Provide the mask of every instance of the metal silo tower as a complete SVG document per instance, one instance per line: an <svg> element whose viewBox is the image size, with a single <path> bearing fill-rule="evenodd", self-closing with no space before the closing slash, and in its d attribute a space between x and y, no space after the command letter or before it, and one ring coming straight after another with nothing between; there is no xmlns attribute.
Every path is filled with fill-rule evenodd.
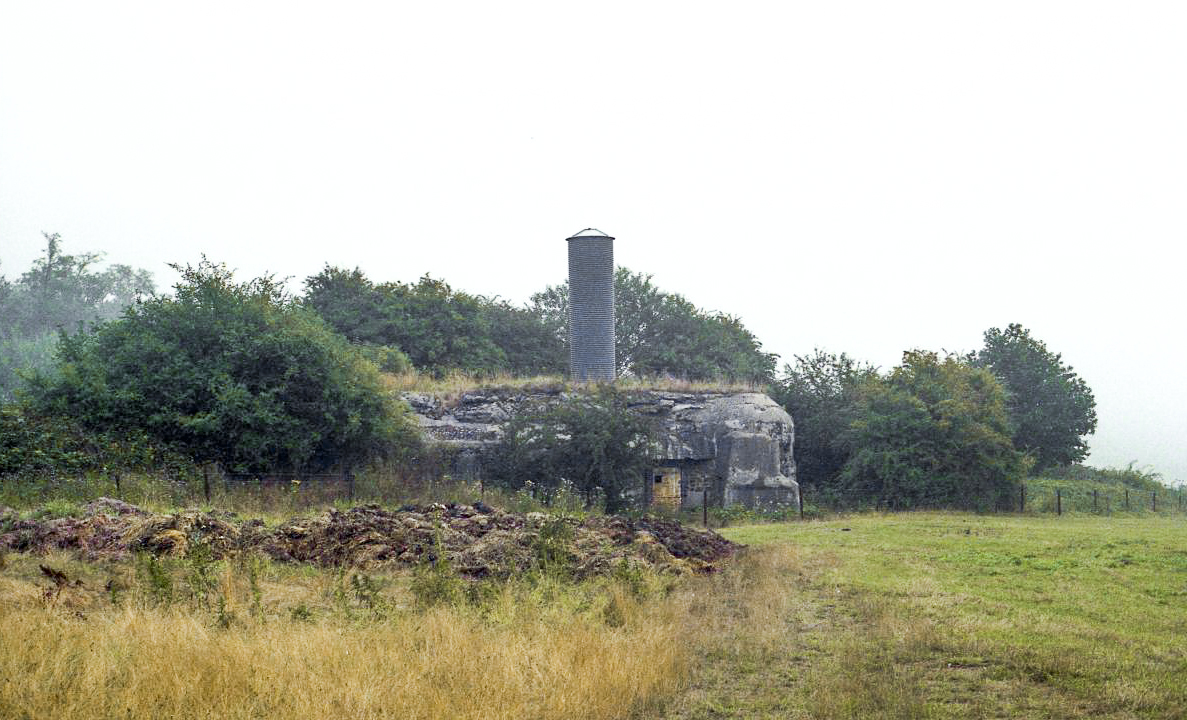
<svg viewBox="0 0 1187 720"><path fill-rule="evenodd" d="M575 381L613 381L616 377L613 238L596 229L588 228L567 239L568 244L570 376Z"/></svg>

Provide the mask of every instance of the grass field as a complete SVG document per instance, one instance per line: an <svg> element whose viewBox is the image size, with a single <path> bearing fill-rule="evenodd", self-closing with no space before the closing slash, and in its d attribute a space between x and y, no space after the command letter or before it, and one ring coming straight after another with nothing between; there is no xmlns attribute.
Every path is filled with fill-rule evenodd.
<svg viewBox="0 0 1187 720"><path fill-rule="evenodd" d="M0 567L0 717L145 718L153 717L560 718L1187 718L1187 519L1182 517L984 516L948 513L917 513L727 528L722 533L751 547L723 573L705 578L610 578L578 584L546 577L487 587L445 606L419 607L409 575L356 574L249 562L168 564L168 583L142 559L138 563L87 564L70 557L10 554ZM82 581L51 597L37 566L45 562Z"/></svg>
<svg viewBox="0 0 1187 720"><path fill-rule="evenodd" d="M801 571L785 579L796 588L798 614L786 626L785 651L742 673L713 666L701 670L698 689L678 703L673 717L1098 718L1187 718L1187 522L1184 518L1012 517L930 513L887 516L865 515L834 521L727 528L723 533L764 553L776 548L797 548Z"/></svg>

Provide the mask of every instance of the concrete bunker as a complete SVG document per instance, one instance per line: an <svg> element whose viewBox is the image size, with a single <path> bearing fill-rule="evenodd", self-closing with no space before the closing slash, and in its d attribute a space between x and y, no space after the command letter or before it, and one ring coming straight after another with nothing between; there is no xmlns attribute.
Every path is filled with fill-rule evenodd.
<svg viewBox="0 0 1187 720"><path fill-rule="evenodd" d="M651 423L656 445L650 468L632 495L636 503L674 508L696 508L707 502L712 507L735 505L758 508L796 505L799 496L792 453L794 430L792 418L776 402L762 393L684 392L645 390L633 392L628 406ZM462 393L456 401L446 402L429 394L404 393L425 436L453 449L452 475L479 482L486 453L501 437L500 422L532 407L556 401L562 390L547 392L498 391L489 389Z"/></svg>
<svg viewBox="0 0 1187 720"><path fill-rule="evenodd" d="M655 467L669 469L676 475L680 491L679 503L664 495L658 504L688 508L707 504L713 506L742 505L753 508L771 507L796 504L799 498L792 455L794 423L786 411L766 395L759 393L725 393L669 394L655 393L657 402L638 408L652 417L659 444ZM655 495L644 493L648 505L657 504Z"/></svg>

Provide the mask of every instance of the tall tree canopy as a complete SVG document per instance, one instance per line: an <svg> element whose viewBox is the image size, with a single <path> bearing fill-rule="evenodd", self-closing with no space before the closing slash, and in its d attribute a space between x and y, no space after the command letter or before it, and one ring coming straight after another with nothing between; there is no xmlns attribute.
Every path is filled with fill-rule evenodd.
<svg viewBox="0 0 1187 720"><path fill-rule="evenodd" d="M1094 432L1097 422L1094 397L1087 383L1063 362L1060 354L1049 351L1043 342L1031 336L1029 331L1018 324L1011 324L1004 330L992 327L984 333L985 348L971 354L969 359L974 365L988 369L1004 384L1008 392L1007 404L1013 427L1012 435L1015 446L1035 457L1035 470L1079 462L1086 457L1088 450L1086 436Z"/></svg>
<svg viewBox="0 0 1187 720"><path fill-rule="evenodd" d="M305 304L353 342L399 347L419 370L437 374L457 369L474 372L508 372L519 375L561 373L567 370L568 285L552 286L532 296L531 305L519 308L503 301L453 290L448 284L427 275L415 284L371 282L359 269L349 270L329 266L306 280ZM618 268L615 275L616 347L619 371L643 376L670 375L692 379L728 379L767 382L773 379L776 356L762 351L761 342L734 316L703 311L681 296L656 289L649 276Z"/></svg>
<svg viewBox="0 0 1187 720"><path fill-rule="evenodd" d="M777 356L762 351L762 343L734 316L702 310L680 295L662 291L653 284L651 276L620 267L615 272L615 305L616 359L620 373L630 372L640 376L672 375L696 380L731 379L764 383L773 380ZM551 329L554 336L567 347L568 286L562 283L532 296L532 305Z"/></svg>
<svg viewBox="0 0 1187 720"><path fill-rule="evenodd" d="M96 267L103 257L101 253L64 254L59 234L43 233L46 245L43 255L34 261L31 267L12 282L0 275L0 401L12 400L21 381L19 373L50 367L59 332L75 332L115 318L139 296L153 294L154 285L151 273L116 263L100 270Z"/></svg>
<svg viewBox="0 0 1187 720"><path fill-rule="evenodd" d="M456 291L444 282L426 275L414 284L395 282L373 284L358 268L351 270L327 266L319 274L306 278L305 304L353 342L396 347L405 352L417 369L437 374L453 370L490 373L502 371L524 374L561 371L565 365L551 330L533 312L503 302Z"/></svg>
<svg viewBox="0 0 1187 720"><path fill-rule="evenodd" d="M878 380L877 369L869 364L859 362L844 353L837 355L817 349L811 355L795 357L795 365L787 365L774 388L775 398L788 410L795 422L796 433L794 451L798 481L820 488L835 486L839 474L849 457L849 450L844 441L845 434L859 415L863 388L869 383Z"/></svg>
<svg viewBox="0 0 1187 720"><path fill-rule="evenodd" d="M239 283L225 267L204 260L197 266L174 266L182 275L173 295L137 301L120 319L62 340L55 372L38 375L32 382L29 403L39 414L69 417L95 431L139 433L181 451L199 462L217 462L237 472L312 471L351 464L414 443L414 433L404 414L383 387L377 369L320 319L287 297L271 275Z"/></svg>
<svg viewBox="0 0 1187 720"><path fill-rule="evenodd" d="M867 382L862 390L861 411L844 437L850 454L841 474L842 485L850 497L894 509L935 506L992 509L1008 504L1017 480L1025 470L1024 456L1012 446L1005 390L992 374L950 354L942 359L934 352L909 351L885 379Z"/></svg>

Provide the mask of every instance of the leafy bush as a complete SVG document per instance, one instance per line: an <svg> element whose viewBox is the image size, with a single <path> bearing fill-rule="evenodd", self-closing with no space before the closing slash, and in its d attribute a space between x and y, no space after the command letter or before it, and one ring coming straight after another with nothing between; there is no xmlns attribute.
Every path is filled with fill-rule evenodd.
<svg viewBox="0 0 1187 720"><path fill-rule="evenodd" d="M892 509L924 507L959 507L981 509L1008 507L1016 484L1027 468L1024 456L1012 447L1005 391L987 370L975 368L953 355L941 359L933 352L910 351L885 380L870 380L862 390L861 413L845 436L851 453L841 475L842 485L852 499Z"/></svg>
<svg viewBox="0 0 1187 720"><path fill-rule="evenodd" d="M564 373L568 364L567 329L568 287L564 284L537 293L528 307L516 307L503 300L467 294L427 275L415 283L374 283L360 271L327 266L318 274L307 278L304 303L352 342L400 347L418 370L439 377L458 370L480 374L510 373L521 375ZM680 295L662 292L652 284L650 276L618 268L615 275L616 349L620 371L640 376L672 376L695 380L728 380L765 383L773 379L776 356L762 352L760 341L734 316L701 310Z"/></svg>
<svg viewBox="0 0 1187 720"><path fill-rule="evenodd" d="M542 524L538 534L533 540L536 568L543 573L561 577L568 577L578 558L570 546L574 535L574 527L564 515L552 517Z"/></svg>
<svg viewBox="0 0 1187 720"><path fill-rule="evenodd" d="M109 475L152 467L162 463L177 464L180 459L141 432L132 432L116 435L86 429L70 418L42 414L18 405L0 407L0 476L18 476L30 477L95 473Z"/></svg>
<svg viewBox="0 0 1187 720"><path fill-rule="evenodd" d="M1062 497L1058 503L1063 512L1112 513L1126 511L1137 513L1147 513L1156 509L1161 513L1179 512L1181 488L1173 488L1163 484L1161 475L1148 469L1138 469L1131 463L1125 468L1097 468L1080 465L1074 465L1051 468L1025 480L1025 510L1039 512L1055 512L1057 508L1056 492Z"/></svg>
<svg viewBox="0 0 1187 720"><path fill-rule="evenodd" d="M412 371L413 367L412 363L408 356L397 348L386 345L375 345L361 344L356 347L362 356L374 364L383 372L398 375Z"/></svg>
<svg viewBox="0 0 1187 720"><path fill-rule="evenodd" d="M173 603L174 597L174 567L175 561L169 558L162 559L148 552L142 552L135 555L136 574L150 599L156 604L167 606Z"/></svg>
<svg viewBox="0 0 1187 720"><path fill-rule="evenodd" d="M629 505L631 492L641 488L642 479L650 469L652 444L650 429L645 420L628 410L626 397L611 386L601 386L592 392L574 393L557 403L540 407L512 418L503 426L503 438L492 454L490 465L491 483L513 490L528 489L546 504L552 502L562 488L569 486L584 497L588 508L601 497L607 512L619 512Z"/></svg>
<svg viewBox="0 0 1187 720"><path fill-rule="evenodd" d="M1160 474L1150 469L1135 468L1136 462L1132 462L1124 468L1097 468L1077 464L1048 468L1042 474L1049 479L1068 481L1072 483L1108 485L1116 487L1128 487L1136 490L1149 491L1167 490Z"/></svg>
<svg viewBox="0 0 1187 720"><path fill-rule="evenodd" d="M145 437L178 449L199 463L216 462L233 472L312 471L356 464L371 457L414 446L417 438L404 412L384 390L377 369L323 322L294 303L270 275L237 284L229 270L204 259L198 266L174 266L183 275L174 295L143 300L130 307L122 319L100 326L95 332L63 338L55 371L32 379L29 401L40 415L72 419L88 431Z"/></svg>
<svg viewBox="0 0 1187 720"><path fill-rule="evenodd" d="M465 597L464 582L452 567L446 554L438 531L435 537L434 552L416 567L409 587L418 607L425 609L441 605L454 605L460 603Z"/></svg>

